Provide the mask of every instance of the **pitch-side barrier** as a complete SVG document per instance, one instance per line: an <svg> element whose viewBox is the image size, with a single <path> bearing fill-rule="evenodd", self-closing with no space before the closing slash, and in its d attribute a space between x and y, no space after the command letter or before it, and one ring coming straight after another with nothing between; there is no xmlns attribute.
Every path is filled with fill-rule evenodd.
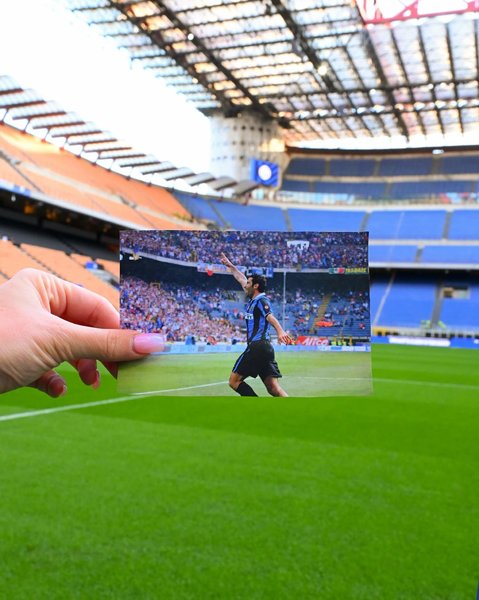
<svg viewBox="0 0 479 600"><path fill-rule="evenodd" d="M200 354L223 353L235 353L239 354L246 349L246 343L240 343L235 344L221 343L208 345L204 343L190 344L186 344L182 342L176 342L174 343L167 343L163 352L159 352L154 354ZM305 345L281 345L273 344L275 352L366 352L370 352L371 348L371 344L365 344L354 346L337 346L319 345L315 346Z"/></svg>

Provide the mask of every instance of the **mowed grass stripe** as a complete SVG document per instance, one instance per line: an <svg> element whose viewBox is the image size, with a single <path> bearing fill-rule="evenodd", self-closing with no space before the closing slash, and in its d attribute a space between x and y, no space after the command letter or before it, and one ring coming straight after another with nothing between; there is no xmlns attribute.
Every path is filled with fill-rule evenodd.
<svg viewBox="0 0 479 600"><path fill-rule="evenodd" d="M171 392L192 390L201 388L202 389L212 386L223 385L227 385L227 382L222 381L196 386L189 386L184 388L157 390L137 393L130 396L118 397L104 400L74 404L64 405L32 411L14 412L14 408L10 408L11 412L4 414L0 414L0 422L32 417L48 415L72 410L76 410L137 400L143 397L154 396ZM422 385L444 387L456 387L462 389L479 390L479 386L448 383L428 382L421 382L410 380L387 379L375 378L374 382L378 382L397 385ZM355 381L364 381L364 378L356 378ZM333 378L320 378L324 380L328 380Z"/></svg>
<svg viewBox="0 0 479 600"><path fill-rule="evenodd" d="M0 523L1 597L20 599L204 599L410 600L464 600L476 594L479 526L477 494L479 487L479 415L477 353L403 348L390 350L373 348L374 375L394 382L378 382L371 396L296 398L144 397L127 402L2 423L0 439L0 484L2 492ZM115 383L106 376L100 390L85 389L70 368L66 369L70 392L61 404L83 404L115 397ZM58 403L32 390L20 390L0 397L5 409L32 410ZM446 386L437 386L439 372ZM400 378L417 383L399 385Z"/></svg>
<svg viewBox="0 0 479 600"><path fill-rule="evenodd" d="M383 449L349 448L317 441L300 441L165 425L63 413L54 420L31 421L21 439L11 429L0 459L0 472L14 463L18 466L2 498L2 583L7 597L67 598L212 598L216 597L241 598L321 598L330 599L465 598L471 588L478 557L474 533L479 530L475 494L478 478L475 462L410 454L406 457ZM28 492L28 502L18 506L18 499Z"/></svg>

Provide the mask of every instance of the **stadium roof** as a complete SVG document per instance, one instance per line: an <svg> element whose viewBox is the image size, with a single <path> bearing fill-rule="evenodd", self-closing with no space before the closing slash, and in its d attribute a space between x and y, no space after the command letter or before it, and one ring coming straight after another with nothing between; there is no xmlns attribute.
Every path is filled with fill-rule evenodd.
<svg viewBox="0 0 479 600"><path fill-rule="evenodd" d="M232 116L245 109L253 110L266 118L276 120L285 130L285 140L292 144L315 140L374 139L380 136L406 140L437 135L469 135L478 132L479 114L478 73L479 69L478 30L479 0L209 0L66 0L69 8L129 52L132 59L153 72L207 115L218 113Z"/></svg>
<svg viewBox="0 0 479 600"><path fill-rule="evenodd" d="M61 146L94 162L110 168L114 165L125 173L124 169L130 169L127 173L151 180L157 176L162 180L153 182L166 186L169 182L181 179L191 187L206 183L213 190L233 189L233 193L243 193L245 189L250 190L259 185L249 180L238 182L231 178L217 177L209 173L196 173L187 167L177 167L171 161L160 160L154 156L140 151L90 122L85 121L74 113L63 110L54 102L45 100L34 90L24 89L10 76L0 75L0 122L6 122L32 134L52 142L59 142Z"/></svg>

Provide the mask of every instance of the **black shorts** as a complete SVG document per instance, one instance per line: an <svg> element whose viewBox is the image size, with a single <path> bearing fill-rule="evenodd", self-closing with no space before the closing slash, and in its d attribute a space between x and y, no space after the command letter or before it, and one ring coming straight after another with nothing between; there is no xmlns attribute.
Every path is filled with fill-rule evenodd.
<svg viewBox="0 0 479 600"><path fill-rule="evenodd" d="M251 342L237 360L233 368L233 372L237 373L246 377L256 377L259 375L263 380L267 377L271 376L277 378L283 377L275 359L275 353L272 345L267 339L255 342Z"/></svg>

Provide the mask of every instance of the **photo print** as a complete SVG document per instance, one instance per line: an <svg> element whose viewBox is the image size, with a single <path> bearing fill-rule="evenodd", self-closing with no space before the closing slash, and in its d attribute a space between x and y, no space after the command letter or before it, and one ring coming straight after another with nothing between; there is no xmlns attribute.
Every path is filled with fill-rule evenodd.
<svg viewBox="0 0 479 600"><path fill-rule="evenodd" d="M366 395L372 392L368 252L368 233L344 232L180 231L122 231L120 235L120 313L121 327L164 336L164 350L139 361L121 365L118 383L120 393L201 396L234 396L238 395L316 397L342 395Z"/></svg>

